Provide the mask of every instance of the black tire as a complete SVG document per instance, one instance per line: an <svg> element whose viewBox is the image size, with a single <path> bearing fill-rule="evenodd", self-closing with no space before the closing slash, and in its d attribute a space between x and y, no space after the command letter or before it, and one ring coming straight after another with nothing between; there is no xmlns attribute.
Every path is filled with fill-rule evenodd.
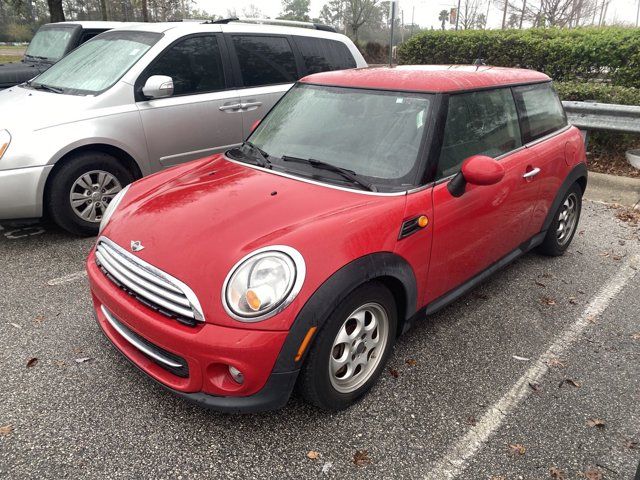
<svg viewBox="0 0 640 480"><path fill-rule="evenodd" d="M324 410L334 411L347 408L361 398L374 385L383 369L393 349L396 337L397 321L397 310L394 298L390 291L383 285L377 282L370 282L359 287L347 296L344 301L339 304L323 325L309 352L298 381L298 391L306 401ZM352 392L344 393L337 390L331 382L329 364L330 356L334 350L334 341L338 333L351 314L360 307L372 303L376 304L384 309L388 317L387 340L381 358L364 383Z"/></svg>
<svg viewBox="0 0 640 480"><path fill-rule="evenodd" d="M101 216L98 216L97 221L89 221L82 218L74 212L70 199L71 188L77 180L86 173L98 170L109 173L120 183L121 188L135 180L133 175L117 158L103 152L88 151L79 153L65 160L63 165L55 171L48 183L47 195L45 199L47 212L51 220L60 227L69 232L76 235L89 236L97 235ZM102 209L109 202L103 200L100 204Z"/></svg>
<svg viewBox="0 0 640 480"><path fill-rule="evenodd" d="M577 230L577 226L580 218L583 192L580 186L574 183L569 189L562 200L561 204L554 214L553 220L541 245L538 246L536 250L540 253L549 256L560 256L564 254L571 242ZM567 232L563 238L559 236L561 221L560 216L566 208L566 203L570 198L575 204L575 219L572 224L571 231Z"/></svg>

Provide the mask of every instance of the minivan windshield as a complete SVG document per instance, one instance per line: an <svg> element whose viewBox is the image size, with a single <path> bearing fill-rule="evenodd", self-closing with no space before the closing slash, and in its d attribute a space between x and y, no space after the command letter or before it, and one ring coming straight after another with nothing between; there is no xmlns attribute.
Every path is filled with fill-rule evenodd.
<svg viewBox="0 0 640 480"><path fill-rule="evenodd" d="M333 175L326 164L353 172L358 179L375 186L393 190L402 190L416 184L419 167L419 155L423 141L433 96L428 94L335 87L306 84L297 84L283 98L256 129L249 139L249 143L264 152L274 166L295 170L305 166L304 173L310 173L314 176L350 183L343 175Z"/></svg>
<svg viewBox="0 0 640 480"><path fill-rule="evenodd" d="M74 28L67 26L63 27L47 26L38 30L32 39L25 53L25 57L29 60L32 59L56 62L63 56L67 49L72 36L78 27Z"/></svg>
<svg viewBox="0 0 640 480"><path fill-rule="evenodd" d="M56 90L70 94L90 95L97 94L111 87L161 38L161 34L146 32L116 31L109 31L98 36L82 45L36 78L31 84L35 89L39 87Z"/></svg>

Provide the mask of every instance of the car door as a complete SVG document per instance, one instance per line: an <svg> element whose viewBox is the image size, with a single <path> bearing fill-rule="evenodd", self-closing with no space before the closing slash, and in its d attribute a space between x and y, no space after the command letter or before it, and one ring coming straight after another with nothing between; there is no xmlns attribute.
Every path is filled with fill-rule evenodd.
<svg viewBox="0 0 640 480"><path fill-rule="evenodd" d="M567 147L567 141L558 135L568 124L562 105L556 93L550 83L537 84L514 87L513 92L520 119L523 140L526 145L530 160L527 175L532 187L536 187L536 194L533 218L528 227L528 235L532 236L539 232L553 202L556 194L566 175L567 164L565 158Z"/></svg>
<svg viewBox="0 0 640 480"><path fill-rule="evenodd" d="M243 120L243 132L245 139L251 132L251 127L267 113L300 76L299 67L297 63L289 37L282 35L273 35L242 33L234 33L226 35L230 46L231 57L240 87L239 94Z"/></svg>
<svg viewBox="0 0 640 480"><path fill-rule="evenodd" d="M432 301L467 281L513 251L526 240L527 228L532 216L536 190L523 176L527 170L529 155L523 147L517 113L510 88L499 89L451 95L448 100L447 117L437 169L435 185L432 192L433 216L433 239L429 272L427 301ZM456 198L448 191L447 184L459 171L463 161L474 155L485 155L498 159L504 167L505 177L497 184L486 186L467 185L463 195Z"/></svg>
<svg viewBox="0 0 640 480"><path fill-rule="evenodd" d="M228 87L231 83L228 76L225 47L220 34L197 34L181 38L165 49L149 66L136 82L137 103L145 133L150 161L155 170L223 151L243 141L242 114L237 90ZM151 75L166 75L173 79L174 88L173 95L167 98L145 99L141 92L142 86Z"/></svg>

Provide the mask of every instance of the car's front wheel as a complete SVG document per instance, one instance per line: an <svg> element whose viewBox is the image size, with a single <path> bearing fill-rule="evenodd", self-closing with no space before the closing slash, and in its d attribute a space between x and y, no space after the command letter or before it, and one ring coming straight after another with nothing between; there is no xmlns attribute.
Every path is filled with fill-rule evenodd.
<svg viewBox="0 0 640 480"><path fill-rule="evenodd" d="M103 215L108 205L116 194L135 179L129 170L113 156L102 152L83 152L67 160L55 173L51 180L46 200L48 212L51 218L57 225L73 234L82 235L96 235Z"/></svg>
<svg viewBox="0 0 640 480"><path fill-rule="evenodd" d="M377 282L370 282L353 291L336 309L326 321L314 343L299 377L299 388L305 400L323 409L330 410L344 409L362 397L373 385L379 376L392 350L396 336L397 318L396 305L393 295L385 286Z"/></svg>
<svg viewBox="0 0 640 480"><path fill-rule="evenodd" d="M563 199L557 211L544 239L542 244L537 249L540 253L551 256L559 256L565 253L575 234L581 213L582 199L582 188L577 184L573 184Z"/></svg>

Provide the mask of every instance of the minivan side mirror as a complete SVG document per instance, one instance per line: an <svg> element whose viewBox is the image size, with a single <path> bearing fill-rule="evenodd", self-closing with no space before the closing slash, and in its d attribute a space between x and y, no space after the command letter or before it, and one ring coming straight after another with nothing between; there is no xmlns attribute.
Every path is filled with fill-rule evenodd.
<svg viewBox="0 0 640 480"><path fill-rule="evenodd" d="M162 75L154 75L148 78L142 90L144 96L149 99L167 98L173 95L174 87L173 81L171 77Z"/></svg>
<svg viewBox="0 0 640 480"><path fill-rule="evenodd" d="M465 191L467 183L474 185L492 185L501 181L505 173L503 165L501 163L490 157L482 155L475 155L466 159L463 163L460 171L449 183L447 187L452 196L456 197L460 197Z"/></svg>

